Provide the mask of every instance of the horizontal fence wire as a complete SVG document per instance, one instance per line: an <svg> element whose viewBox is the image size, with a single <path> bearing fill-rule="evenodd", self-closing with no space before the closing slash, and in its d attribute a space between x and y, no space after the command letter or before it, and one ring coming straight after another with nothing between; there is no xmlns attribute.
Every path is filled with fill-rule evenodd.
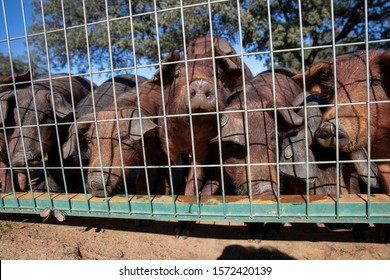
<svg viewBox="0 0 390 280"><path fill-rule="evenodd" d="M334 1L329 1L331 44L313 45L306 39L302 1L296 2L299 21L299 46L279 46L272 11L273 0L266 2L268 30L260 30L270 36L266 48L248 51L244 42L246 36L243 15L249 1L218 0L190 4L182 0L172 7L157 9L157 0L150 4L150 11L139 13L133 10L134 3L128 0L128 15L110 16L110 1L104 1L104 17L89 23L89 2L82 0L82 24L70 24L64 0L61 0L59 28L50 27L51 14L44 10L46 1L39 0L42 33L28 27L25 1L20 1L23 19L23 36L11 36L9 28L12 22L6 0L2 0L5 39L0 37L0 47L4 45L8 54L11 78L0 85L11 89L0 94L1 133L4 139L0 152L6 156L0 168L1 176L0 213L15 213L40 214L46 209L60 211L66 216L85 216L142 219L204 221L282 222L390 223L390 196L371 183L386 184L373 166L389 163L390 158L375 157L371 148L373 108L389 105L390 101L373 98L369 95L375 82L370 75L369 52L377 45L390 43L390 38L369 38L369 2L364 3L364 37L347 43L337 39L337 21ZM295 70L303 74L316 63L307 63L307 52L325 50L330 53L328 59L332 65L329 82L333 96L323 103L312 105L309 99L308 76L302 75L301 91L303 96L301 104L278 104L278 67L285 65L277 57L281 54L300 53L300 65ZM192 44L186 27L190 19L185 11L201 7L208 24L205 36L215 39L221 34L213 24L219 20L213 11L214 5L224 5L228 8L231 3L237 10L237 31L234 52L220 54L220 47L216 40L209 40L208 55L192 55L186 51ZM339 101L343 88L339 86L337 58L345 47L365 49L366 99ZM363 148L366 159L346 157L340 146L341 137L339 130L343 110L361 107L366 109L367 145ZM334 149L321 152L334 154L334 159L314 159L310 158L312 132L310 127L309 112L317 109L327 113L334 109ZM251 91L255 84L245 71L247 59L260 56L268 57L268 71L271 75L271 103L253 108ZM303 112L304 150L300 151L304 157L292 162L281 160L287 151L281 146L289 134L284 130L283 116L291 112ZM157 61L140 62L136 50L137 21L147 15L155 34L150 34L156 41ZM106 82L116 85L117 74L125 72L134 75L134 86L123 93L118 86L112 87L112 103L102 110L97 107L98 97L103 84L96 85L94 79L98 74L109 77ZM129 34L123 34L132 49L130 66L115 67L115 46L111 23L127 21L130 27ZM166 52L161 15L176 11L180 15L176 28L183 34L178 40L180 58L167 60L172 53ZM213 110L199 110L192 108L195 83L191 75L205 77L200 79L201 89L205 79L216 100ZM70 31L83 29L83 38L78 38L84 45L88 67L73 73ZM19 81L14 70L15 58L11 43L24 40L27 68L33 74L33 81ZM312 169L332 165L335 182L331 191L317 194L313 187ZM99 64L99 57L94 53L90 28L96 28L105 27L108 69L98 69L92 65ZM344 182L344 170L358 164L367 165L366 183L361 192L345 193L352 181ZM48 40L51 35L63 36L66 61L61 73L56 74L51 70L57 62ZM262 144L251 124L253 116L273 119L273 131L267 137L275 144ZM78 115L78 77L89 84L90 92L85 98L91 98L90 120ZM43 36L44 62L48 75L35 76L32 54L35 50L32 41ZM220 74L238 60L240 86L236 86L234 93L222 102L231 81ZM295 183L285 183L288 179L281 168L291 167L297 170L303 166L305 176L299 182L305 186L300 192L293 192ZM65 82L69 86L68 115L62 117L63 104L58 101L58 84ZM234 126L242 125L242 132L234 134L234 145L225 146L227 123L234 121L237 116L241 118ZM203 118L216 127L212 139L199 143L202 135L209 132L198 121ZM150 83L159 88L159 100L145 99L144 85ZM264 162L258 162L259 155L252 152L254 145L266 147L263 157L272 152L275 158ZM255 179L261 167L275 172L270 178ZM191 72L199 64L206 65L209 77ZM158 112L150 113L143 102L160 102ZM41 92L47 92L52 112L42 105ZM144 69L155 69L155 74L144 82L142 75ZM172 94L172 88L184 87L181 99ZM126 93L133 102L124 108L121 103ZM69 144L75 151L68 156L64 147ZM27 105L21 97L31 96L31 104ZM179 120L184 120L182 127L171 128ZM242 103L233 105L237 96L242 96ZM269 188L265 195L258 191L263 188ZM230 170L235 170L236 177L231 179ZM357 174L358 184L362 184L361 174ZM14 109L9 104L10 98L14 98ZM31 141L35 142L37 152L30 146ZM152 133L145 132L153 124ZM176 74L178 68L183 67L184 71ZM10 110L14 121L9 122ZM204 161L205 152L211 155ZM260 133L268 134L268 127ZM21 158L22 166L15 157ZM241 148L240 140L246 144Z"/></svg>

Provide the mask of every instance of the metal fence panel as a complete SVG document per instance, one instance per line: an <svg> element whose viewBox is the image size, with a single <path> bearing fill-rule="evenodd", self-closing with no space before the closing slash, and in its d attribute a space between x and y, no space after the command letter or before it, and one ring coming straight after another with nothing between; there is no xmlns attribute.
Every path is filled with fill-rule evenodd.
<svg viewBox="0 0 390 280"><path fill-rule="evenodd" d="M46 1L35 1L35 10L40 7L41 31L33 30L29 21L31 4L19 1L23 23L22 36L10 34L10 26L14 24L7 0L2 0L4 37L0 37L1 51L8 53L11 81L2 84L11 88L1 93L0 115L2 124L4 164L1 168L2 184L0 213L25 213L45 215L50 209L60 216L83 216L164 220L268 222L319 222L390 223L390 196L386 192L386 174L372 166L388 164L389 159L385 153L379 157L370 144L363 147L367 159L344 158L340 143L340 110L349 106L365 106L366 142L373 143L373 119L378 118L376 106L384 106L390 101L377 99L370 93L378 82L386 83L387 76L373 77L369 53L372 49L389 47L388 33L374 40L369 31L371 12L379 7L367 0L362 8L364 17L362 41L346 42L340 40L338 2L324 1L329 7L329 21L323 24L331 31L330 42L321 44L305 34L304 15L307 10L304 1L294 3L299 24L299 45L279 46L280 35L273 12L275 2L285 6L284 1L269 1L262 3L268 9L265 18L269 29L259 29L257 35L268 34L269 41L263 49L251 50L244 44L249 29L247 19L253 1L164 1L138 4L128 1L125 15L117 13L113 18L110 8L115 5L106 0L99 17L91 19L90 1L83 0L79 7L83 12L78 22L71 22L66 0L59 1L58 25L55 29L50 24L54 17ZM312 95L308 88L308 76L302 75L302 104L278 105L278 81L276 77L280 66L291 66L292 61L284 61L277 55L298 53L300 57L298 72L303 73L314 64L307 65L308 53L315 50L327 50L332 73L327 73L332 79L327 81L334 97L325 104L310 105L308 97ZM211 66L207 70L211 79L209 91L214 93L217 101L222 99L228 83L235 83L227 78L221 83L220 71L229 68L233 62L240 72L237 79L244 82L233 90L244 97L240 108L233 107L217 102L212 110L192 109L192 67L201 63ZM363 48L365 80L367 96L360 101L338 102L341 90L336 58L347 49ZM313 108L335 108L334 124L335 160L311 160L310 155L311 135L308 113ZM281 162L283 140L287 138L281 112L303 109L304 161L291 163ZM112 92L111 116L95 106L100 99L95 83L101 74L114 84L117 73L133 73L135 85L131 92L134 100L131 107L121 107L122 94L114 85ZM276 145L266 147L275 154L275 159L259 163L251 152L252 138L256 133L250 125L250 117L266 115L273 119L273 139ZM264 67L252 68L264 62L254 62L253 56L268 58L269 71L272 75L271 85L272 101L267 106L252 108L251 92L255 80L249 80L245 68L249 62L253 72L262 72ZM46 76L33 76L34 82L17 80L13 43L21 39L26 47L23 51L26 69L33 73L36 69L33 54L36 50L33 44L38 37L42 37ZM227 161L222 128L238 114L243 119L242 133L232 136L241 138L247 144L239 151L245 155L242 161ZM206 18L208 26L203 36L211 37L208 56L193 56L185 50L192 46L188 26L196 16ZM236 13L231 21L237 25L235 36L234 53L219 53L221 45L213 39L225 35L215 24L225 24L217 9L227 10L232 7ZM367 182L360 192L345 193L341 192L344 167L363 162L367 168ZM156 115L144 110L142 73L152 67L155 72L149 81L160 81L152 85L160 88L161 107ZM332 191L317 193L311 189L311 167L330 163L334 168L335 185ZM215 154L213 161L199 161L204 156L197 140L203 132L196 127L201 116L211 116L210 123L215 122L214 145L205 151ZM92 118L88 119L77 116L78 92L74 92L79 77L85 77L91 89ZM157 59L153 62L139 56L147 52L139 49L139 24L143 18L150 18L150 28L154 33L145 36L154 38ZM249 179L243 186L237 186L226 172L227 168L246 169L242 177L251 178L259 167L275 168L276 179L264 179L264 184ZM128 34L122 34L131 49L128 66L114 67L118 62L116 24L125 20L129 25ZM286 184L281 167L290 165L305 165L304 191L294 192L293 184ZM174 78L184 78L184 96L181 101L189 111L170 114L173 95L169 95ZM144 132L148 121L156 125L166 160L159 160L159 153L149 155L150 140ZM75 74L72 32L81 32L77 40L85 47L87 70L78 68ZM95 140L88 150L97 149L98 166L89 165L83 157L84 139L81 131L89 130ZM56 74L53 64L58 64L52 44L53 36L62 37L66 63L59 70L69 74ZM64 153L64 131L70 134L74 128L76 163L70 166ZM175 55L166 50L165 33L175 30L182 35L173 51L179 49L180 60L165 58ZM57 103L58 84L64 81L69 88L69 114L62 116L62 103ZM105 47L100 50L106 57L109 69L97 69L100 57L96 55L94 32L101 32ZM140 157L136 164L127 165L129 158L128 150L137 144L127 144L130 137L138 137ZM173 138L179 139L184 135L189 142L183 151L184 157L178 158L170 145ZM100 175L100 195L92 195L88 170L93 170ZM213 194L201 195L205 180L213 187L214 174L220 174L219 191ZM52 112L43 118L41 100L37 92L47 90ZM181 118L188 121L188 131L170 131L173 121ZM121 177L121 193L111 195L112 183L106 178ZM181 189L193 178L185 175L189 168L194 180L193 195L186 195ZM39 152L30 160L31 148L28 143L33 137L30 131L34 129ZM15 163L15 136L21 146L23 167ZM77 192L73 191L73 172L78 172L82 185ZM260 195L254 188L270 184L272 194ZM54 143L51 148L58 157L55 165L51 164L47 141ZM185 73L166 73L172 66L184 64ZM383 2L383 25L389 27L389 21L385 18L390 6ZM51 187L53 180L64 181L63 192ZM31 95L32 106L26 108L21 97ZM174 27L166 32L166 17L171 17ZM165 194L155 190L164 178ZM112 122L111 140L106 137L107 127ZM381 191L374 187L371 178L380 181ZM33 111L32 120L25 121L28 110ZM106 164L106 153L111 153L111 164ZM43 189L37 190L36 180L42 181ZM8 101L13 99L15 108L8 109ZM232 148L228 148L234 157L240 155ZM13 122L8 122L10 109L13 113ZM51 129L51 139L47 140L47 129ZM146 186L140 193L137 189L142 183ZM354 177L361 184L361 173ZM26 83L30 86L21 93L21 89ZM122 134L124 125L128 134ZM289 23L287 18L281 24ZM204 85L201 78L200 89Z"/></svg>

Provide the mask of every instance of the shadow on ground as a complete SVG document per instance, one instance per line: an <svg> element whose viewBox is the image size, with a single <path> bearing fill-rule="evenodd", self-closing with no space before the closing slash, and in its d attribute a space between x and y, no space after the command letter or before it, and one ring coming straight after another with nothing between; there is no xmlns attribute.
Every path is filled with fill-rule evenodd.
<svg viewBox="0 0 390 280"><path fill-rule="evenodd" d="M333 225L327 228L323 224L305 223L283 224L280 231L269 234L263 235L263 240L298 241L310 241L315 242L319 241L338 242L361 242L378 243L389 242L389 226L383 227L380 225L365 225L361 227L355 226L356 231L352 231L353 225L337 225ZM92 231L99 232L103 230L138 232L167 235L174 235L177 221L149 221L141 225L132 219L128 219L76 217L71 216L66 218L65 222L59 222L52 216L44 222L51 224L57 224L65 226L72 226L85 227L84 231ZM197 222L192 228L190 238L208 238L219 239L244 240L248 238L248 232L244 223L227 223ZM0 220L9 221L16 221L30 223L42 223L44 219L37 215L19 214L0 214ZM254 252L260 255L268 253L278 256L277 252ZM244 247L244 255L251 254L251 249L247 254ZM232 250L238 250L238 248L229 248Z"/></svg>

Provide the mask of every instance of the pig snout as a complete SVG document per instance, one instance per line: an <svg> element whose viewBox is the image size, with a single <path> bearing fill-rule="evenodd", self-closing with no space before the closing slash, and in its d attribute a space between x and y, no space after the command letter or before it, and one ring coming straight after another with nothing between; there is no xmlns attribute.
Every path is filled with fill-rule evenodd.
<svg viewBox="0 0 390 280"><path fill-rule="evenodd" d="M101 172L99 171L100 172L95 172L90 176L88 178L87 189L88 193L93 195L94 196L99 197L103 197L105 196L104 187L102 180ZM104 174L104 178L106 190L106 195L109 196L114 195L118 187L116 183L110 181L107 174Z"/></svg>
<svg viewBox="0 0 390 280"><path fill-rule="evenodd" d="M212 85L208 82L204 80L195 80L189 85L190 103L188 105L188 99L186 95L184 101L187 108L191 107L191 112L205 112L214 111L216 108L216 98L214 89Z"/></svg>
<svg viewBox="0 0 390 280"><path fill-rule="evenodd" d="M274 183L270 181L260 181L256 182L252 182L252 195L255 196L273 196L274 194L273 187L274 189Z"/></svg>
<svg viewBox="0 0 390 280"><path fill-rule="evenodd" d="M42 157L40 153L35 153L31 151L26 151L26 155L25 157L23 153L18 153L13 155L12 158L12 164L15 168L20 167L26 167L26 161L27 159L28 166L31 167L38 167L42 166Z"/></svg>
<svg viewBox="0 0 390 280"><path fill-rule="evenodd" d="M320 128L316 131L315 136L317 140L320 145L326 148L329 147L335 147L336 145L336 127L335 120L328 120L322 124ZM349 142L349 136L346 130L342 124L338 124L338 138L339 148L341 149L345 147Z"/></svg>

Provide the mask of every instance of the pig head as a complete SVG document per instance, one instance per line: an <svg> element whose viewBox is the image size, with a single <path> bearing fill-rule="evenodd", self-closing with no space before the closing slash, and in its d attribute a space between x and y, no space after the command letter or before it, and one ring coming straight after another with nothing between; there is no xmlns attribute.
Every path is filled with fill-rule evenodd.
<svg viewBox="0 0 390 280"><path fill-rule="evenodd" d="M57 141L54 120L55 113L59 121L64 120L72 113L72 108L62 95L58 94L52 94L46 87L36 86L34 94L31 88L18 90L16 96L13 91L9 92L2 96L2 109L3 113L6 117L4 120L8 126L16 127L7 135L9 151L13 168L18 172L19 186L22 191L26 191L26 167L38 168L30 172L32 179L35 182L41 178L42 172L43 161L47 162L52 151L58 150L56 146ZM37 105L37 109L34 108L34 99ZM41 143L39 140L39 131L41 138ZM56 109L54 114L53 103Z"/></svg>
<svg viewBox="0 0 390 280"><path fill-rule="evenodd" d="M155 155L154 144L158 128L150 119L142 119L142 130L138 112L136 108L129 107L118 111L118 126L115 111L100 111L96 113L96 122L92 113L85 115L78 119L77 125L72 125L69 131L69 137L63 146L63 154L65 158L71 157L77 155L77 146L76 137L79 137L80 144L86 142L89 150L89 154L87 176L87 192L93 195L101 197L113 195L121 190L124 178L130 174L131 168L122 168L122 166L140 166L144 165L141 135L144 136L146 156L146 160L151 160Z"/></svg>
<svg viewBox="0 0 390 280"><path fill-rule="evenodd" d="M233 55L229 58L231 61L231 66L240 68L242 63L240 58L233 47L229 42L222 38L213 36L213 38L209 37L204 37L198 38L190 42L187 49L187 53L191 55L207 55L207 54L211 56L212 52L212 47L215 46L218 48L223 55ZM253 79L253 75L250 69L244 63L244 71L245 81L248 82ZM235 87L242 86L243 82L242 77L238 77L234 82L235 83Z"/></svg>
<svg viewBox="0 0 390 280"><path fill-rule="evenodd" d="M162 80L165 102L165 113L169 116L166 120L166 128L163 119L159 119L161 144L167 154L167 143L171 161L175 164L179 163L183 155L191 155L197 166L196 170L191 168L188 175L185 191L186 196L196 194L195 185L197 179L200 190L206 175L206 169L198 166L212 163L215 159L211 149L210 140L217 135L217 122L218 116L217 112L223 110L227 104L227 100L235 86L235 80L242 76L241 64L237 65L229 58L215 58L215 71L218 75L214 80L214 64L209 55L188 55L188 62L180 61L180 53L174 52L167 56L163 62L163 67L155 74L155 79ZM222 51L215 46L215 55L223 55Z"/></svg>
<svg viewBox="0 0 390 280"><path fill-rule="evenodd" d="M370 50L367 55L365 51L339 56L331 60L320 62L306 72L306 89L310 91L315 92L328 99L330 104L338 104L337 108L333 105L325 111L319 128L316 134L317 141L324 147L338 148L340 152L353 152L370 146L372 159L390 159L390 120L386 117L390 109L390 103L381 101L388 101L390 92L390 51L380 51ZM390 193L390 175L388 162L377 162L383 184L383 188L386 193ZM302 75L298 75L293 78L302 84L303 80ZM368 98L370 102L369 108L367 104ZM333 75L336 67L336 77ZM367 75L367 62L369 65ZM367 79L368 75L369 85Z"/></svg>
<svg viewBox="0 0 390 280"><path fill-rule="evenodd" d="M338 182L336 176L336 165L331 161L336 161L336 155L334 150L320 146L315 138L315 134L320 125L322 118L322 111L320 106L325 103L316 95L309 95L306 100L307 134L307 151L306 148L306 134L305 125L292 129L284 136L280 153L280 172L283 177L284 188L283 192L289 194L306 193L306 186L305 182L309 181L309 194L337 194L336 188L338 183L340 188L340 193L360 193L360 182L367 184L368 167L367 163L357 161L353 163L342 163L339 167L339 177ZM340 153L339 160L367 160L367 153L362 149L349 153ZM370 185L373 189L379 187L377 179L378 171L376 164L371 161L371 178ZM304 108L297 113L304 117L305 112ZM331 162L329 163L316 163L316 161L321 162ZM306 158L306 150L308 154ZM305 164L308 160L308 165Z"/></svg>

